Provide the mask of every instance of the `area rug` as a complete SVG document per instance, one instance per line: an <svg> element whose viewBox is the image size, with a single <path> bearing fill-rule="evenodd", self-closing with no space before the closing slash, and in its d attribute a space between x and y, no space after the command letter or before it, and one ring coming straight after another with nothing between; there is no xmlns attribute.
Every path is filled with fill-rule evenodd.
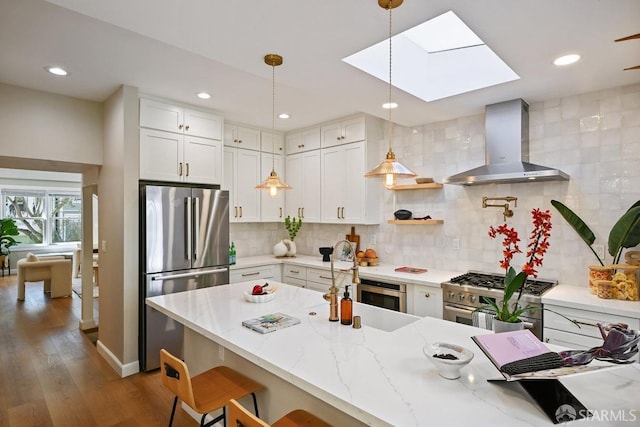
<svg viewBox="0 0 640 427"><path fill-rule="evenodd" d="M72 278L72 289L76 295L77 294L80 297L82 297L82 285L81 278L79 277L77 278ZM97 286L94 282L93 287L93 298L98 298L99 296L99 286Z"/></svg>

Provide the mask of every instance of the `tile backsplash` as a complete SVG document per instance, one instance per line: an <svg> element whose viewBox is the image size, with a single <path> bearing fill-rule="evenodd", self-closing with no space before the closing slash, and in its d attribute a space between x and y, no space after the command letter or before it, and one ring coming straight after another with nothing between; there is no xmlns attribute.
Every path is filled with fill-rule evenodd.
<svg viewBox="0 0 640 427"><path fill-rule="evenodd" d="M606 246L611 226L640 196L640 84L530 104L530 162L561 169L570 176L570 181L480 185L473 188L446 184L442 190L388 191L380 184L382 211L380 225L368 226L356 225L356 231L361 237L362 246L375 248L383 263L459 271L476 270L500 272L501 240L488 238L488 226L503 224L502 210L498 208L482 208L482 197L514 196L518 198L513 217L506 222L520 232L521 248L524 252L532 227L530 211L534 208L549 209L553 215L550 247L538 277L558 280L562 284L587 286L587 266L597 262L591 251L550 204L553 198L563 202L578 214L596 234L596 245ZM409 128L394 126L393 148L398 158L420 176L431 177L439 183L443 178L485 164L484 114ZM231 224L231 239L235 242L239 257L272 253L272 245L287 236L283 223ZM296 239L298 253L319 256L318 247L332 245L350 232L350 225L304 224ZM400 207L412 211L415 217L429 215L435 219L444 219L444 225L395 225L386 223ZM523 253L512 260L517 268L525 261ZM387 152L383 146L380 158ZM459 243L459 249L454 249L454 243ZM612 262L607 253L606 262Z"/></svg>

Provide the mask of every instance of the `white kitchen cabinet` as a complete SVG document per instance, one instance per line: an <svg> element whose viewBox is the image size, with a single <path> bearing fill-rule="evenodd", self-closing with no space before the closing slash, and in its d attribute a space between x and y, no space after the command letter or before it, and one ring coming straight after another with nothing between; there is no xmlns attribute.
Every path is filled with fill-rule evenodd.
<svg viewBox="0 0 640 427"><path fill-rule="evenodd" d="M286 149L286 154L292 154L319 149L321 146L321 130L319 127L295 132L287 134L285 141Z"/></svg>
<svg viewBox="0 0 640 427"><path fill-rule="evenodd" d="M261 190L254 189L256 185L261 182L261 153L257 151L241 149L226 146L224 149L224 176L222 188L228 190L230 193L229 217L231 222L260 222L260 206Z"/></svg>
<svg viewBox="0 0 640 427"><path fill-rule="evenodd" d="M222 146L221 141L217 140L144 128L140 128L140 179L208 184L220 184L222 180Z"/></svg>
<svg viewBox="0 0 640 427"><path fill-rule="evenodd" d="M273 270L272 265L264 265L260 266L241 268L235 268L230 271L230 283L234 283L257 280L270 279L275 279Z"/></svg>
<svg viewBox="0 0 640 427"><path fill-rule="evenodd" d="M223 120L221 116L212 113L183 106L144 98L140 98L140 108L139 125L141 127L194 136L218 140L222 140L222 132Z"/></svg>
<svg viewBox="0 0 640 427"><path fill-rule="evenodd" d="M231 123L225 123L224 132L224 145L234 147L250 150L254 150L259 151L261 148L261 130Z"/></svg>
<svg viewBox="0 0 640 427"><path fill-rule="evenodd" d="M406 285L411 288L410 295L413 301L408 301L408 313L418 316L425 317L432 317L442 319L443 315L443 302L442 289L438 287L425 286L412 284L414 285Z"/></svg>
<svg viewBox="0 0 640 427"><path fill-rule="evenodd" d="M640 318L633 318L603 311L603 307L597 307L598 311L584 310L552 304L545 304L543 312L543 337L546 342L560 345L569 349L586 349L602 345L603 341L597 323L622 323L627 324L629 329L638 330L640 326ZM574 320L574 324L567 319ZM637 355L634 360L639 360Z"/></svg>
<svg viewBox="0 0 640 427"><path fill-rule="evenodd" d="M323 148L355 142L367 140L365 116L359 116L352 118L348 118L338 122L328 124L321 127L321 147Z"/></svg>
<svg viewBox="0 0 640 427"><path fill-rule="evenodd" d="M307 268L289 264L284 263L282 267L282 282L287 284L304 288L306 287L306 278Z"/></svg>
<svg viewBox="0 0 640 427"><path fill-rule="evenodd" d="M274 133L270 131L261 131L261 151L267 153L274 153L277 155L284 155L284 138L282 134L278 133Z"/></svg>
<svg viewBox="0 0 640 427"><path fill-rule="evenodd" d="M267 190L254 190L260 192L261 202L261 218L262 222L277 222L284 221L284 216L286 193L292 190L279 190L277 197L272 198ZM261 155L261 173L260 178L263 180L268 177L274 166L279 178L286 182L284 171L284 155L275 155L263 152Z"/></svg>
<svg viewBox="0 0 640 427"><path fill-rule="evenodd" d="M321 163L320 150L312 150L314 151L304 152L286 156L286 171L287 183L293 188L287 191L285 205L285 214L295 218L300 218L305 222L320 222L320 191L321 187L320 178L320 167Z"/></svg>

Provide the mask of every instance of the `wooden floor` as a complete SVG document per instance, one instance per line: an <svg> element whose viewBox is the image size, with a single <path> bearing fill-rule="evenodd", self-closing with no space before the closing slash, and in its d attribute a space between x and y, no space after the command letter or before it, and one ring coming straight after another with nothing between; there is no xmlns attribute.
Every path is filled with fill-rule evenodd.
<svg viewBox="0 0 640 427"><path fill-rule="evenodd" d="M17 281L15 276L0 277L0 427L61 426L159 426L168 425L173 395L161 386L159 371L150 374L142 373L123 378L119 377L97 352L94 343L98 333L85 334L79 330L79 318L81 310L81 299L74 293L72 297L53 299L43 293L41 284L28 284L25 301L17 302ZM199 425L182 410L178 409L173 425L177 427ZM97 313L98 298L93 305Z"/></svg>

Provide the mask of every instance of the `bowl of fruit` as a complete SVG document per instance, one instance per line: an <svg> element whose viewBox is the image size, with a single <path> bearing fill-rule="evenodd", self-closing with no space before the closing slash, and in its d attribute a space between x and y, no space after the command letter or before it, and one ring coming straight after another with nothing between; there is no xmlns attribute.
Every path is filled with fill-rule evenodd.
<svg viewBox="0 0 640 427"><path fill-rule="evenodd" d="M254 303L259 303L271 301L275 298L275 289L271 289L267 290L269 285L266 281L264 285L257 284L253 287L251 291L244 291L243 294L246 301Z"/></svg>

